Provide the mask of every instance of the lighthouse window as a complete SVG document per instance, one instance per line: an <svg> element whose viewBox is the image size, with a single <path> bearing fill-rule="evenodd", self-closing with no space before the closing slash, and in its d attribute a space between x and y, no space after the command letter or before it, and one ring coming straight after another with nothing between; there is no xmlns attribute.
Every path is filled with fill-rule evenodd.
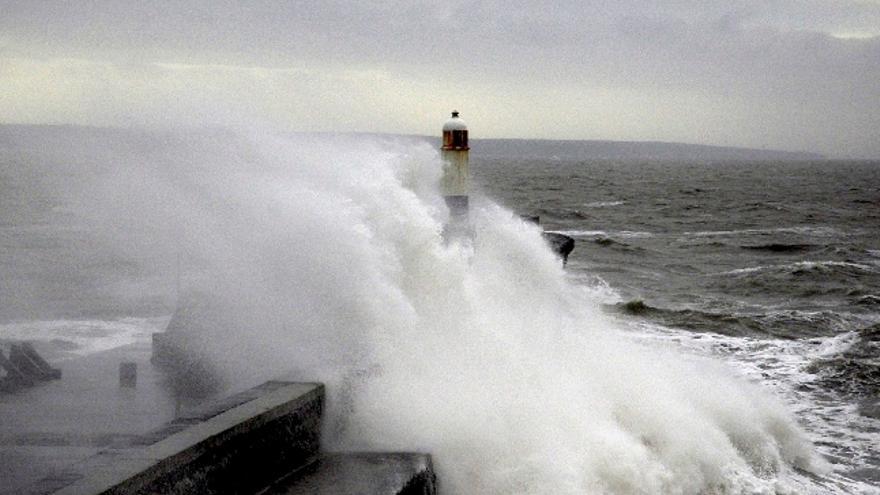
<svg viewBox="0 0 880 495"><path fill-rule="evenodd" d="M468 146L467 139L467 131L459 130L453 130L452 135L453 147L458 148L465 148Z"/></svg>

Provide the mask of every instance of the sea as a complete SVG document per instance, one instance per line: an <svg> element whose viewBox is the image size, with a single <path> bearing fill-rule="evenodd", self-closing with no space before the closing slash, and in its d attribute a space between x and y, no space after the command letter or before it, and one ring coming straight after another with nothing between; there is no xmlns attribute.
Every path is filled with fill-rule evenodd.
<svg viewBox="0 0 880 495"><path fill-rule="evenodd" d="M568 275L575 283L606 288L604 307L640 340L669 342L718 358L777 393L794 409L821 453L844 473L873 487L880 487L880 162L814 161L681 162L494 159L475 165L476 179L485 191L515 211L539 216L545 229L572 236L578 244L567 262Z"/></svg>
<svg viewBox="0 0 880 495"><path fill-rule="evenodd" d="M444 491L454 493L880 493L880 161L688 159L481 156L477 145L471 149L473 239L459 242L441 237L445 211L437 185L443 167L434 143L371 137L271 136L257 129L230 136L149 131L22 127L4 130L0 140L0 340L28 339L61 368L66 360L146 340L166 326L184 292L218 270L235 284L212 281L210 286L249 304L247 339L261 343L273 371L295 366L310 377L341 384L350 396L332 402L337 426L327 441L344 448L405 448L432 451ZM564 268L540 239L540 229L570 235L577 243ZM252 365L253 355L222 361L234 369ZM520 216L539 216L539 228Z"/></svg>

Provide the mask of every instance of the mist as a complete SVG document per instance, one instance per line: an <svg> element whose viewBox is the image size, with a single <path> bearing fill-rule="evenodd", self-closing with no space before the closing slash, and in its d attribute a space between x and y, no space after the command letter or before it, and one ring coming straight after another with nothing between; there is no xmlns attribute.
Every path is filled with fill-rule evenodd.
<svg viewBox="0 0 880 495"><path fill-rule="evenodd" d="M326 383L328 395L323 444L329 450L422 451L431 453L445 493L845 493L851 487L835 476L780 398L723 363L675 346L648 345L602 309L609 288L574 282L533 226L477 190L471 197L472 240L450 242L441 235L449 213L439 189L441 160L433 144L401 134L436 135L438 119L454 107L462 111L475 138L653 141L811 152L842 158L880 158L880 5L875 1L746 2L560 2L551 7L532 3L466 2L379 3L95 2L86 4L0 1L0 123L37 126L0 126L0 176L8 196L0 199L8 225L0 314L6 338L68 338L84 353L129 343L161 328L173 313L195 301L199 345L189 349L229 391L281 377Z"/></svg>
<svg viewBox="0 0 880 495"><path fill-rule="evenodd" d="M444 491L451 493L573 493L820 492L802 472L824 473L828 469L780 401L721 364L668 347L649 348L628 336L600 307L603 288L573 284L535 227L482 195L472 197L473 242L445 242L441 234L448 212L438 188L442 163L433 145L406 139L340 136L289 136L254 128L233 131L145 136L132 132L70 142L67 166L90 172L55 185L96 247L173 279L174 258L181 258L181 300L194 291L210 301L196 351L229 386L246 386L279 376L326 383L329 394L324 443L327 449L431 451ZM173 307L178 299L170 284L155 287ZM98 157L77 164L77 155Z"/></svg>

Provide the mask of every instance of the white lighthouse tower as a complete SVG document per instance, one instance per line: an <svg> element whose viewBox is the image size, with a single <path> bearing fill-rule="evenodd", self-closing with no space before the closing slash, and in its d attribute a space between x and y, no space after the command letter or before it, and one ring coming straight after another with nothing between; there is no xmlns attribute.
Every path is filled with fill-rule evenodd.
<svg viewBox="0 0 880 495"><path fill-rule="evenodd" d="M468 130L466 125L459 115L459 111L453 111L449 120L444 124L442 133L443 137L441 151L444 164L443 183L443 193L450 212L450 224L457 224L462 225L467 223L469 203L468 194L469 190L468 139Z"/></svg>

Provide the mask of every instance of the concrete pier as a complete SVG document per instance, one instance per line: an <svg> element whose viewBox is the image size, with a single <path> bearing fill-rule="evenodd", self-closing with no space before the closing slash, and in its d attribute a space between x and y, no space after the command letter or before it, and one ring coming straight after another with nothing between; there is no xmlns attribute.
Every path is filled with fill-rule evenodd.
<svg viewBox="0 0 880 495"><path fill-rule="evenodd" d="M146 433L174 418L177 401L167 390L164 375L149 364L150 344L146 343L118 348L79 358L50 363L64 371L61 379L44 382L39 385L0 395L0 481L0 494L28 493L26 486L59 472L107 448L128 443L135 437ZM122 361L138 363L138 389L119 388L119 365Z"/></svg>
<svg viewBox="0 0 880 495"><path fill-rule="evenodd" d="M322 453L320 449L321 420L324 407L324 388L320 384L272 381L195 409L148 433L130 438L122 444L101 451L25 487L19 493L64 495L231 494L283 494L287 495L336 494L434 495L436 482L430 455L418 453Z"/></svg>
<svg viewBox="0 0 880 495"><path fill-rule="evenodd" d="M314 462L318 456L321 418L324 397L322 385L284 382L268 382L263 385L179 417L156 430L133 440L127 448L107 449L60 474L41 481L39 487L58 495L137 494L252 494L263 490L269 483Z"/></svg>
<svg viewBox="0 0 880 495"><path fill-rule="evenodd" d="M65 379L2 397L0 410L0 492L5 495L194 494L405 494L434 495L435 479L429 455L421 453L324 453L320 445L325 388L320 384L273 380L237 393L182 406L169 385L166 371L150 362L150 346L146 343L112 350L64 363ZM139 377L136 388L119 387L119 363L136 363Z"/></svg>

